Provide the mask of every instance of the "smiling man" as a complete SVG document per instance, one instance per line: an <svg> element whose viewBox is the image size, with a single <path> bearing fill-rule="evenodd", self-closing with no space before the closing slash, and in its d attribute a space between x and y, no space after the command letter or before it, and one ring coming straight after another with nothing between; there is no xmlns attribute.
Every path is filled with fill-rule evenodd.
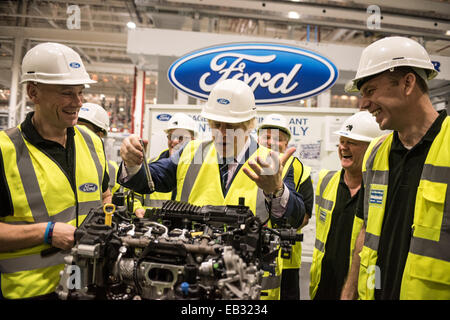
<svg viewBox="0 0 450 320"><path fill-rule="evenodd" d="M319 179L316 190L316 239L311 268L310 297L315 300L338 300L349 268L356 237L361 229L362 219L355 218L355 210L362 180L362 163L365 151L373 139L383 134L378 125L369 112L363 111L348 118L343 124L340 130L334 133L340 136L338 148L338 155L341 163L342 169L338 171L320 170Z"/></svg>
<svg viewBox="0 0 450 320"><path fill-rule="evenodd" d="M450 118L445 111L437 112L433 107L428 92L427 81L438 75L425 48L414 40L402 37L389 37L374 42L363 51L356 76L352 81L350 91L359 91L362 97L360 107L373 115L382 129L392 129L393 133L375 140L370 144L363 161L363 190L357 208L357 214L364 222L355 250L354 262L341 297L347 299L353 298L385 300L410 299L450 299L450 147Z"/></svg>
<svg viewBox="0 0 450 320"><path fill-rule="evenodd" d="M80 57L75 51L68 47L57 43L42 43L27 51L22 63L22 83L27 82L27 95L34 104L35 111L28 113L23 123L0 133L0 267L1 285L0 296L10 299L29 298L43 299L48 298L56 298L54 291L59 281L59 273L63 268L64 256L61 252L44 257L39 254L52 246L66 251L73 246L75 229L84 219L90 209L110 200L108 185L109 180L105 155L102 142L93 132L76 126L79 111L82 105L84 84L95 83L86 72Z"/></svg>

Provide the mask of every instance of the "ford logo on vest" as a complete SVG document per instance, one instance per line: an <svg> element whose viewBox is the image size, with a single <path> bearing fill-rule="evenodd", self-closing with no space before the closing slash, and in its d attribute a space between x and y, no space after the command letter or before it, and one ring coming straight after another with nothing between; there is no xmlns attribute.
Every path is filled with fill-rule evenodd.
<svg viewBox="0 0 450 320"><path fill-rule="evenodd" d="M241 43L211 47L190 53L176 60L170 67L168 71L169 81L178 89L189 95L202 100L207 100L211 89L220 81L231 78L241 80L247 83L254 91L256 105L263 105L285 103L302 99L316 95L330 88L338 78L338 71L336 67L330 60L311 51L286 45L259 43Z"/></svg>
<svg viewBox="0 0 450 320"><path fill-rule="evenodd" d="M92 183L86 183L84 184L79 186L79 190L83 192L92 193L97 191L98 190L98 186L96 184Z"/></svg>

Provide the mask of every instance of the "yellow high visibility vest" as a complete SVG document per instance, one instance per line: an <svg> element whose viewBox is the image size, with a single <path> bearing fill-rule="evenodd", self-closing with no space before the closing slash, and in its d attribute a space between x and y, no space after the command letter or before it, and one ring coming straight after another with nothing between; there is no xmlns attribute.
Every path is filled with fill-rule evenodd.
<svg viewBox="0 0 450 320"><path fill-rule="evenodd" d="M211 141L203 141L195 140L188 143L184 149L180 157L177 169L177 195L176 200L189 202L191 204L199 206L210 205L238 205L240 197L245 197L245 205L249 207L256 216L260 217L261 221L266 221L268 214L265 205L265 198L262 191L242 170L245 167L250 168L248 164L250 160L255 160L256 156L260 156L264 158L269 154L270 150L262 146L257 149L242 166L236 174L231 184L225 197L222 192L221 181L215 146ZM266 296L260 296L264 300L280 300L281 272L282 266L277 262L275 270L275 275L270 277L268 272L265 273L262 286ZM286 164L283 171L283 177L289 168Z"/></svg>
<svg viewBox="0 0 450 320"><path fill-rule="evenodd" d="M75 149L75 191L72 187L66 175L57 164L38 148L27 141L23 136L19 126L0 133L0 146L2 154L6 181L10 192L13 209L13 215L0 218L0 222L10 224L17 224L40 223L49 221L66 223L76 226L78 215L78 225L82 222L91 209L102 205L102 183L107 166L102 142L99 137L90 131L76 126L74 139ZM63 254L59 253L43 258L39 255L41 251L50 247L47 243L32 247L0 254L1 292L5 298L12 299L32 297L47 294L54 291L59 281L59 273L63 268Z"/></svg>
<svg viewBox="0 0 450 320"><path fill-rule="evenodd" d="M108 163L109 179L109 187L111 191L112 195L113 194L118 190L119 190L121 186L117 181L117 174L119 169L118 165L115 161L109 160L106 162Z"/></svg>
<svg viewBox="0 0 450 320"><path fill-rule="evenodd" d="M311 167L302 164L300 160L296 157L291 157L286 164L287 167L289 163L291 163L294 171L294 180L297 192L299 190L299 186L310 177L311 171ZM291 259L283 259L283 269L299 269L301 266L301 259L302 247L301 242L297 242L296 244L292 246ZM298 228L296 233L300 234L302 233L300 228Z"/></svg>
<svg viewBox="0 0 450 320"><path fill-rule="evenodd" d="M320 282L322 263L324 257L327 239L331 225L332 215L336 203L336 199L341 173L342 170L336 171L321 170L319 173L319 179L316 191L315 207L316 221L316 234L315 245L313 252L312 264L310 270L310 296L312 300L315 296ZM363 220L355 216L353 223L350 245L349 268L350 269L353 254L355 247L357 237L362 227Z"/></svg>
<svg viewBox="0 0 450 320"><path fill-rule="evenodd" d="M434 140L426 158L417 190L410 246L403 274L400 292L400 299L441 299L450 300L450 195L449 191L450 175L450 117L446 116L440 131ZM363 167L363 177L365 185L364 204L364 218L366 230L364 245L360 254L361 259L358 284L359 299L374 299L375 275L379 243L385 210L389 176L389 155L393 139L393 133L374 140L369 146L364 158Z"/></svg>

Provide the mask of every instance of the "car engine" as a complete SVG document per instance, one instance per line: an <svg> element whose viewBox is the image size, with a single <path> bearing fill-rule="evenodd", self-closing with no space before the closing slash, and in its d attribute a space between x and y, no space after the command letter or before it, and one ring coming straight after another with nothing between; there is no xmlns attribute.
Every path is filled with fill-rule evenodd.
<svg viewBox="0 0 450 320"><path fill-rule="evenodd" d="M75 233L75 245L65 259L65 267L61 274L60 282L56 291L60 299L83 299L132 300L152 299L187 300L235 300L258 300L261 295L261 284L264 271L274 270L275 261L281 249L282 258L289 258L291 246L303 238L293 228L273 229L269 228L254 215L241 198L239 206L196 206L181 202L165 201L161 208L147 209L145 217L140 219L131 215L127 206L109 204L102 207L92 209Z"/></svg>

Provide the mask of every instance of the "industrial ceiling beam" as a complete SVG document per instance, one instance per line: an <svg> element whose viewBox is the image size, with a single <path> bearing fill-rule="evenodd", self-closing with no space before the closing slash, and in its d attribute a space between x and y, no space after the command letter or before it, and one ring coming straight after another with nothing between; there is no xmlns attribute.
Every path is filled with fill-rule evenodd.
<svg viewBox="0 0 450 320"><path fill-rule="evenodd" d="M450 35L446 34L450 27L449 19L442 19L390 13L383 13L383 7L381 7L381 21L379 29L372 30L368 28L368 20L372 13L362 9L318 6L307 3L296 2L289 3L285 2L265 1L237 0L166 0L162 2L158 2L160 5L165 3L175 5L172 9L182 10L182 6L192 9L193 6L201 12L208 11L217 15L231 15L243 17L251 17L262 19L271 20L271 19L302 23L308 23L327 26L341 26L353 29L383 32L395 32L400 34L417 35L437 39L450 40ZM140 0L137 4L151 6L155 2L150 0ZM445 7L450 10L450 4Z"/></svg>
<svg viewBox="0 0 450 320"><path fill-rule="evenodd" d="M122 34L118 33L93 31L87 32L80 30L70 30L60 29L42 28L20 27L14 27L2 26L0 29L0 38L16 38L21 36L25 39L40 41L52 41L64 43L89 44L96 43L101 46L114 47L121 47L125 48L127 44L127 33Z"/></svg>

